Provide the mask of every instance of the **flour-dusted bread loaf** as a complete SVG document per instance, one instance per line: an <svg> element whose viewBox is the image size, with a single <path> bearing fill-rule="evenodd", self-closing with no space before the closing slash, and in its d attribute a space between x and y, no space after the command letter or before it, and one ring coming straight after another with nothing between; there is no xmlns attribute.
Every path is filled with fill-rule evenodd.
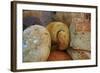
<svg viewBox="0 0 100 73"><path fill-rule="evenodd" d="M91 57L91 52L90 51L78 50L77 50L70 48L71 49L67 49L67 51L74 61L75 60L79 60L90 59Z"/></svg>
<svg viewBox="0 0 100 73"><path fill-rule="evenodd" d="M51 46L51 40L50 35L48 31L45 27L38 25L33 25L29 27L23 31L23 62L33 62L37 61L35 62L42 61L46 61L49 55Z"/></svg>
<svg viewBox="0 0 100 73"><path fill-rule="evenodd" d="M70 33L71 39L70 46L74 48L75 49L79 49L84 50L91 51L91 24L88 18L86 18L86 14L84 13L73 13L73 20L70 26Z"/></svg>
<svg viewBox="0 0 100 73"><path fill-rule="evenodd" d="M69 45L69 30L67 26L68 25L63 24L65 23L59 22L52 22L47 25L47 29L49 30L51 36L52 44L54 44L58 46L57 48L60 50L65 50Z"/></svg>

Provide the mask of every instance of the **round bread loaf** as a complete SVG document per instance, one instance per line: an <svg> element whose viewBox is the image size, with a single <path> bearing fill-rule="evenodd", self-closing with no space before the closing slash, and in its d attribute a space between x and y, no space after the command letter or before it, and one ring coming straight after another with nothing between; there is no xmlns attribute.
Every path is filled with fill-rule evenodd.
<svg viewBox="0 0 100 73"><path fill-rule="evenodd" d="M33 25L24 30L23 35L23 62L32 62L37 61L35 62L42 61L46 61L49 55L51 46L51 40L50 35L48 31L45 27L38 25Z"/></svg>
<svg viewBox="0 0 100 73"><path fill-rule="evenodd" d="M74 48L74 49L78 49L90 51L91 49L91 24L89 20L85 18L85 14L84 13L78 14L80 13L76 14L74 12L73 17L74 15L73 20L70 26L70 33L71 39L70 46Z"/></svg>
<svg viewBox="0 0 100 73"><path fill-rule="evenodd" d="M63 24L65 23L59 22L52 22L47 25L47 29L49 30L51 37L52 43L58 45L58 49L63 50L64 50L68 47L69 43L69 30L67 26L68 25Z"/></svg>
<svg viewBox="0 0 100 73"><path fill-rule="evenodd" d="M55 61L68 60L72 60L71 56L69 54L62 51L52 51L49 56L48 59L48 61Z"/></svg>

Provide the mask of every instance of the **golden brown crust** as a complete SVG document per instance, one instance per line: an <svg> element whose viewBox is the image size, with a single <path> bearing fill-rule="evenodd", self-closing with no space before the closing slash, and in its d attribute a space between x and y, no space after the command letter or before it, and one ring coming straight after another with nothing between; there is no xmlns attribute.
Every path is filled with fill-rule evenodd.
<svg viewBox="0 0 100 73"><path fill-rule="evenodd" d="M60 22L51 22L51 23L47 25L47 29L49 30L51 37L52 43L57 43L55 44L59 46L57 47L61 50L63 50L67 48L69 44L69 29L68 28L64 23Z"/></svg>

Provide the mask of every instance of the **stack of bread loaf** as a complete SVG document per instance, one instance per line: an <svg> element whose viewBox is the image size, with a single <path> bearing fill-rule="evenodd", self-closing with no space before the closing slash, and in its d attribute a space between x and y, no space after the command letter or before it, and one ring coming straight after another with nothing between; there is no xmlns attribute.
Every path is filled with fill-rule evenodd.
<svg viewBox="0 0 100 73"><path fill-rule="evenodd" d="M52 48L50 49L53 49L50 54L48 60L51 61L65 60L72 60L71 56L66 52L66 51L69 46L70 38L68 26L61 22L52 22L47 25L47 29L48 29L51 36Z"/></svg>
<svg viewBox="0 0 100 73"><path fill-rule="evenodd" d="M90 59L91 57L91 27L90 16L92 16L88 13L84 13L66 12L51 12L33 11L24 11L23 20L24 18L23 24L25 27L25 29L23 31L23 61L26 62L43 61L54 61L69 60L73 60ZM27 20L27 17L32 17L31 20L33 22L27 22L29 18ZM25 26L25 25L29 24L29 26Z"/></svg>
<svg viewBox="0 0 100 73"><path fill-rule="evenodd" d="M82 13L72 13L72 20L69 30L70 28L70 36L71 34L70 39L71 37L70 46L74 49L71 49L67 50L70 55L71 55L73 59L90 59L91 55L90 57L91 53L91 28L90 30L91 26L90 23L91 25L90 20L90 14L86 13L88 14Z"/></svg>

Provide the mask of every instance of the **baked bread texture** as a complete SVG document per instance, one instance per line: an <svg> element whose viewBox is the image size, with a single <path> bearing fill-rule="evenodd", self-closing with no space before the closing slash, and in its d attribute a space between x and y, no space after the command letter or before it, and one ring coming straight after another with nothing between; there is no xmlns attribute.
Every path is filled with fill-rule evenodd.
<svg viewBox="0 0 100 73"><path fill-rule="evenodd" d="M51 40L50 35L48 31L45 27L38 25L33 25L29 27L23 31L23 62L33 62L37 61L35 62L42 61L46 61L49 55L51 46Z"/></svg>
<svg viewBox="0 0 100 73"><path fill-rule="evenodd" d="M81 49L81 50L91 51L91 25L90 24L91 24L89 20L85 18L85 14L76 14L76 15L73 15L74 17L73 17L73 22L71 24L69 29L70 29L70 37L71 37L70 46L73 47L74 49ZM82 16L81 18L80 16ZM80 16L79 15L80 15ZM76 17L75 17L76 16Z"/></svg>
<svg viewBox="0 0 100 73"><path fill-rule="evenodd" d="M69 45L69 30L67 26L63 23L61 22L52 22L48 24L47 27L48 31L50 32L51 38L53 44L57 45L59 50L65 50Z"/></svg>

